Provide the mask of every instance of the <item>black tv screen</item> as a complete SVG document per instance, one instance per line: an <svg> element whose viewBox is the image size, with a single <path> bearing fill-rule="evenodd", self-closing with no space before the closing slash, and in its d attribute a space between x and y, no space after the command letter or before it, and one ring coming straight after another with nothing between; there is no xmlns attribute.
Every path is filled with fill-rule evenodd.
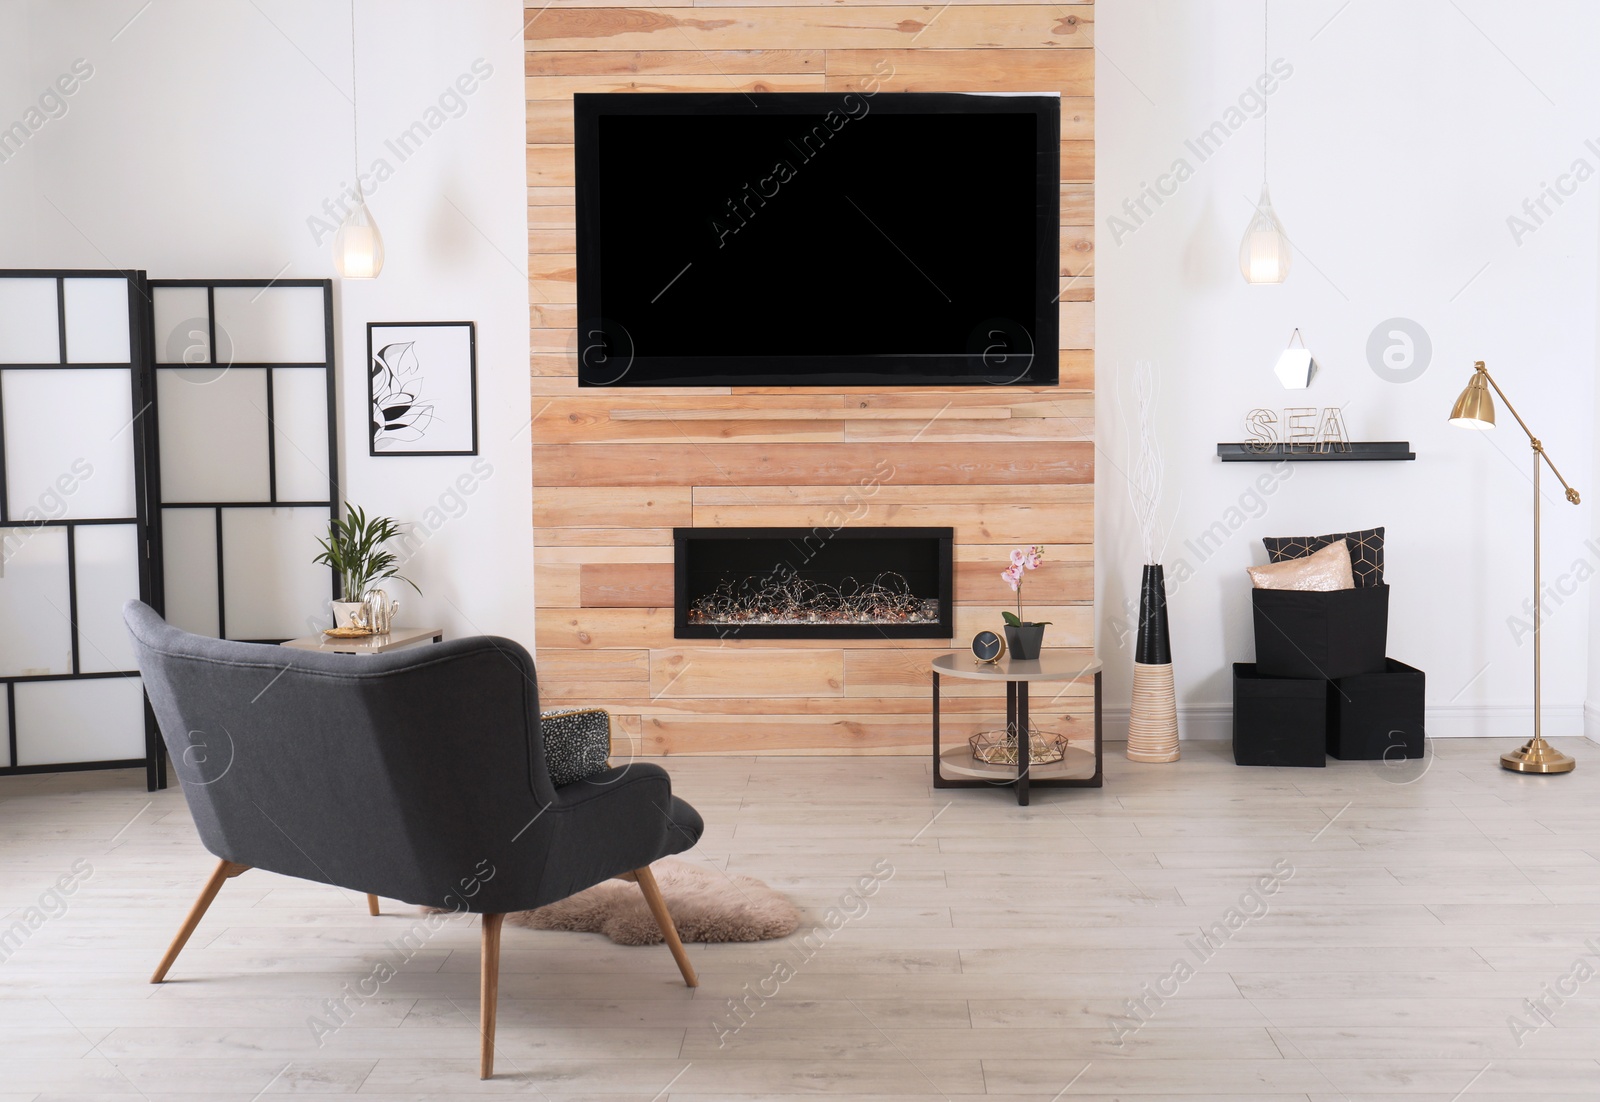
<svg viewBox="0 0 1600 1102"><path fill-rule="evenodd" d="M1059 98L1052 95L853 93L577 94L575 104L579 380L584 386L750 386L1053 385L1058 381Z"/></svg>

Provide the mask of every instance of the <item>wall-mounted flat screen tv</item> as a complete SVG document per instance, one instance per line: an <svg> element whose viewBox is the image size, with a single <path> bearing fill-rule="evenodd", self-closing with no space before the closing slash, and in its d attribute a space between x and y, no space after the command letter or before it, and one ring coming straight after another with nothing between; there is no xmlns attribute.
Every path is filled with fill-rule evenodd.
<svg viewBox="0 0 1600 1102"><path fill-rule="evenodd" d="M1055 385L1058 379L1060 109L1058 96L945 93L743 93L576 94L575 125L579 379L584 386L800 386Z"/></svg>

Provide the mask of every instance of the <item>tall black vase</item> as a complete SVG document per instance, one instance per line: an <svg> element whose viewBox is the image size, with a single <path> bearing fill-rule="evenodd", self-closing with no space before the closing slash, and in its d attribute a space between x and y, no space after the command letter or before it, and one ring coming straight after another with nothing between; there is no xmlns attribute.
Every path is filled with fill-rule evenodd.
<svg viewBox="0 0 1600 1102"><path fill-rule="evenodd" d="M1138 631L1134 666L1127 753L1130 760L1152 763L1177 761L1180 756L1174 684L1163 572L1162 565L1148 564L1143 567Z"/></svg>
<svg viewBox="0 0 1600 1102"><path fill-rule="evenodd" d="M1172 662L1168 625L1163 567L1158 564L1148 564L1143 567L1135 662L1151 665L1166 665Z"/></svg>

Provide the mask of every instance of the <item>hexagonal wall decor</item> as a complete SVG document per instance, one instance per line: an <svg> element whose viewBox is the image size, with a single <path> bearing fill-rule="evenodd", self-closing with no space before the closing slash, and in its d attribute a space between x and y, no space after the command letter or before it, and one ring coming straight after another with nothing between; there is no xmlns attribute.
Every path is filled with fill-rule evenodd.
<svg viewBox="0 0 1600 1102"><path fill-rule="evenodd" d="M1286 389L1307 389L1317 369L1317 364L1309 350L1304 348L1290 348L1281 352L1273 371Z"/></svg>

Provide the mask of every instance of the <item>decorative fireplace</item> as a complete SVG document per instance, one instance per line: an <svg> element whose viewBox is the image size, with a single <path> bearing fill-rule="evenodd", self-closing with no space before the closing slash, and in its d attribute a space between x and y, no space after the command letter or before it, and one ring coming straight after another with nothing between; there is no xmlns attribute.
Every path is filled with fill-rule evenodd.
<svg viewBox="0 0 1600 1102"><path fill-rule="evenodd" d="M953 633L953 528L878 527L874 528L675 528L675 637L685 638L950 638Z"/></svg>

